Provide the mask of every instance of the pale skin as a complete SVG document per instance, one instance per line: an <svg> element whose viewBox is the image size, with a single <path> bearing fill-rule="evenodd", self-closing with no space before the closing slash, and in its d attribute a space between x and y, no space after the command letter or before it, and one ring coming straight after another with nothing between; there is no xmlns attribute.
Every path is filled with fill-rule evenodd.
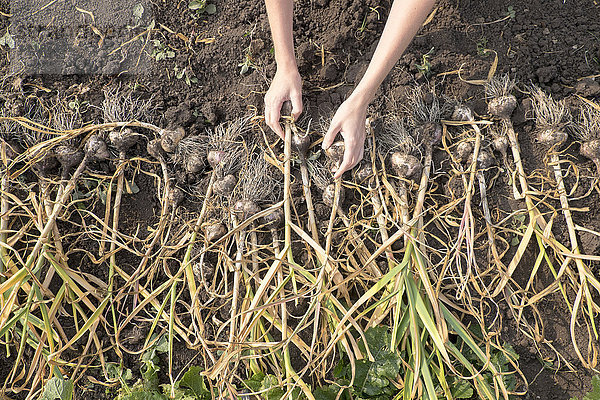
<svg viewBox="0 0 600 400"><path fill-rule="evenodd" d="M340 105L331 121L329 128L323 140L322 146L325 150L333 144L338 133L342 136L345 144L344 160L333 177L338 180L345 173L359 163L363 156L365 136L365 123L368 105L373 99L380 85L403 53L433 7L435 0L394 0L383 32L374 54L363 77L347 99ZM297 119L302 112L302 84L295 57L293 41L293 0L265 0L268 16L273 38L277 71L265 96L265 119L268 126L284 139L284 133L279 121L283 102L290 100L292 107L292 116Z"/></svg>

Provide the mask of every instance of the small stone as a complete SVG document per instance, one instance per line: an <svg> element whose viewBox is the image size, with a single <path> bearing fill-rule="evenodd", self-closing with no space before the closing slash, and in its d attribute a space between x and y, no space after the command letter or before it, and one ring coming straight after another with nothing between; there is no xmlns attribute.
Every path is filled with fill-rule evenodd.
<svg viewBox="0 0 600 400"><path fill-rule="evenodd" d="M584 97L592 97L600 95L600 83L596 82L593 78L584 78L578 82L575 86L575 90L577 94L579 94Z"/></svg>

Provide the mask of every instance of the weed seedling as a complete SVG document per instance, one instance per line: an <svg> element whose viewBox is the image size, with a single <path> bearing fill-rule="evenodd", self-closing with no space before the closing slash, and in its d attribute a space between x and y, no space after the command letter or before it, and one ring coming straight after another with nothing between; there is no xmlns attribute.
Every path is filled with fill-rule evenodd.
<svg viewBox="0 0 600 400"><path fill-rule="evenodd" d="M431 76L431 67L430 58L432 55L434 50L433 46L427 53L423 54L421 59L421 63L416 66L417 70L425 77L427 78Z"/></svg>
<svg viewBox="0 0 600 400"><path fill-rule="evenodd" d="M151 57L155 59L157 62L162 60L171 59L175 57L175 52L168 46L157 39L152 39L153 48L152 52Z"/></svg>
<svg viewBox="0 0 600 400"><path fill-rule="evenodd" d="M489 54L489 50L487 47L488 41L486 37L481 37L477 42L476 44L477 48L477 54L481 57L485 57Z"/></svg>
<svg viewBox="0 0 600 400"><path fill-rule="evenodd" d="M175 77L179 80L184 79L185 83L189 86L198 83L198 78L191 72L190 71L187 66L182 69L180 69L177 65L174 67Z"/></svg>
<svg viewBox="0 0 600 400"><path fill-rule="evenodd" d="M190 0L188 4L188 8L193 11L194 18L197 18L203 14L211 15L216 13L216 5L212 3L209 3L205 0Z"/></svg>

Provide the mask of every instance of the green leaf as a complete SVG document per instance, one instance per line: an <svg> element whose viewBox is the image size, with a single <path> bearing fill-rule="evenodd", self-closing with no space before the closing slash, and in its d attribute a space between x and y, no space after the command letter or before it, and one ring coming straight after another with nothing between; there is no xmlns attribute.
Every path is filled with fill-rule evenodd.
<svg viewBox="0 0 600 400"><path fill-rule="evenodd" d="M71 400L73 396L73 384L70 380L66 380L56 377L52 377L46 384L44 388L43 392L41 396L38 400Z"/></svg>
<svg viewBox="0 0 600 400"><path fill-rule="evenodd" d="M122 397L119 397L119 400L168 400L167 397L155 391L148 391L141 390L126 394Z"/></svg>
<svg viewBox="0 0 600 400"><path fill-rule="evenodd" d="M249 379L248 380L244 380L244 383L254 392L259 392L262 385L262 382L265 377L265 373L260 372L256 374L255 374Z"/></svg>
<svg viewBox="0 0 600 400"><path fill-rule="evenodd" d="M126 182L127 190L128 194L136 194L140 192L140 189L133 179L131 182L127 181Z"/></svg>
<svg viewBox="0 0 600 400"><path fill-rule="evenodd" d="M245 380L244 383L254 392L261 392L261 399L268 400L281 400L286 392L279 384L277 378L273 375L266 375L263 373L259 373L252 376L249 380ZM291 394L290 399L296 399L300 398L300 391L297 387L298 390L294 389Z"/></svg>
<svg viewBox="0 0 600 400"><path fill-rule="evenodd" d="M217 10L215 4L208 4L205 9L205 12L210 15L215 14Z"/></svg>
<svg viewBox="0 0 600 400"><path fill-rule="evenodd" d="M133 8L133 14L136 20L140 20L141 19L144 12L144 8L142 4L138 3Z"/></svg>
<svg viewBox="0 0 600 400"><path fill-rule="evenodd" d="M266 375L262 382L261 387L261 391L263 390L265 391L264 396L266 400L279 400L283 398L285 391L279 385L279 383L276 377L272 375Z"/></svg>
<svg viewBox="0 0 600 400"><path fill-rule="evenodd" d="M473 394L473 388L471 384L466 380L460 379L451 387L451 391L454 398L461 399L468 399L472 398Z"/></svg>
<svg viewBox="0 0 600 400"><path fill-rule="evenodd" d="M161 353L167 353L169 350L169 345L168 340L166 336L161 336L157 341L155 344L156 352Z"/></svg>
<svg viewBox="0 0 600 400"><path fill-rule="evenodd" d="M391 338L389 330L383 326L379 326L368 329L365 333L365 336L369 349L375 357L375 353L385 350L389 350L389 343L391 343ZM359 347L364 354L366 354L366 349L364 345L364 341L359 342Z"/></svg>
<svg viewBox="0 0 600 400"><path fill-rule="evenodd" d="M191 0L188 5L188 8L191 10L203 10L206 6L206 0Z"/></svg>
<svg viewBox="0 0 600 400"><path fill-rule="evenodd" d="M6 46L10 48L10 49L14 49L15 47L15 43L14 38L10 35L11 34L7 31L4 36L0 37L0 46Z"/></svg>
<svg viewBox="0 0 600 400"><path fill-rule="evenodd" d="M346 368L346 364L343 359L338 362L333 371L333 376L337 379L338 379L344 376L344 372Z"/></svg>
<svg viewBox="0 0 600 400"><path fill-rule="evenodd" d="M328 385L328 386L317 388L313 393L315 400L336 400L338 391L339 391L339 388L333 385Z"/></svg>
<svg viewBox="0 0 600 400"><path fill-rule="evenodd" d="M124 370L122 365L117 363L111 362L107 364L107 371L109 378L114 380L118 379L122 379L123 381L127 381L132 379L133 377L131 369L126 369Z"/></svg>
<svg viewBox="0 0 600 400"><path fill-rule="evenodd" d="M395 379L399 372L401 365L401 361L398 356L388 351L382 351L375 356L375 362L371 362L367 360L360 360L356 362L356 374L354 386L360 394L371 396L377 396L386 394L391 387L391 380Z"/></svg>
<svg viewBox="0 0 600 400"><path fill-rule="evenodd" d="M582 400L600 400L600 376L596 375L592 377L592 391L585 395Z"/></svg>
<svg viewBox="0 0 600 400"><path fill-rule="evenodd" d="M183 376L179 383L179 387L185 387L191 390L194 396L198 399L202 399L206 397L210 397L210 392L206 386L203 377L199 374L202 370L199 366L192 366Z"/></svg>

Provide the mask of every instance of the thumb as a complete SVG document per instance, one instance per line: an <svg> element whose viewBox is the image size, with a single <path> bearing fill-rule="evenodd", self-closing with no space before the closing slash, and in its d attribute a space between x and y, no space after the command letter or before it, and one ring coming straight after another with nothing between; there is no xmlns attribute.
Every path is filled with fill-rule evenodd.
<svg viewBox="0 0 600 400"><path fill-rule="evenodd" d="M302 97L301 93L296 93L291 96L292 109L291 113L294 120L297 120L303 110Z"/></svg>
<svg viewBox="0 0 600 400"><path fill-rule="evenodd" d="M332 145L335 140L337 134L340 130L340 125L336 122L332 121L332 122L327 132L324 137L322 144L322 148L326 150L327 149Z"/></svg>

